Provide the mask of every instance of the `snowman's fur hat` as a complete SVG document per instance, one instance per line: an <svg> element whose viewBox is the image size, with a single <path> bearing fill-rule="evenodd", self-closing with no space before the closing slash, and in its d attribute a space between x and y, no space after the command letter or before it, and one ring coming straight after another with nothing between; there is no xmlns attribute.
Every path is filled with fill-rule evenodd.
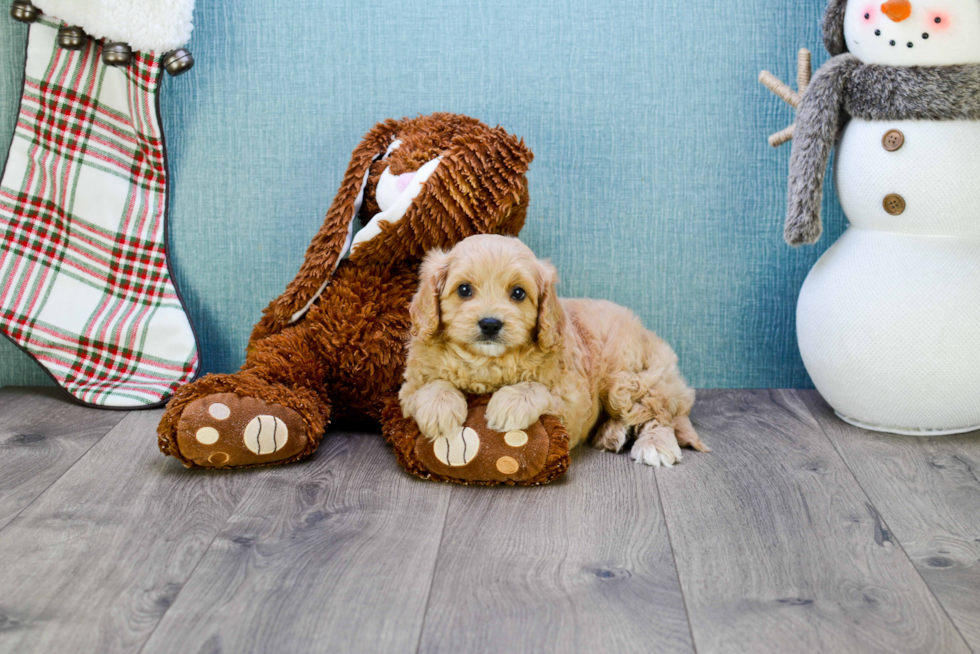
<svg viewBox="0 0 980 654"><path fill-rule="evenodd" d="M844 22L847 0L830 0L823 19L823 37L826 48L832 56L836 56L848 52L844 34Z"/></svg>

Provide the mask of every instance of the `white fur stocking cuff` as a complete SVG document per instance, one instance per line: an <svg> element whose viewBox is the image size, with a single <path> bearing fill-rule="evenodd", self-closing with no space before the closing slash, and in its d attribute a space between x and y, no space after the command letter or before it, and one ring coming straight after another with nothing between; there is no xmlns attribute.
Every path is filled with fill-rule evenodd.
<svg viewBox="0 0 980 654"><path fill-rule="evenodd" d="M70 25L77 25L93 38L127 43L136 51L166 52L181 47L189 41L193 27L192 16L195 0L33 0L33 4L46 14L60 19Z"/></svg>

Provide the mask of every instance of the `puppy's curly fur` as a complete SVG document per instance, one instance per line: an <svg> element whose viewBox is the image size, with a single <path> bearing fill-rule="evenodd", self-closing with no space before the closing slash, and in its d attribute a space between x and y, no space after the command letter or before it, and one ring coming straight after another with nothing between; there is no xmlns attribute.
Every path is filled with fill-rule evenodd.
<svg viewBox="0 0 980 654"><path fill-rule="evenodd" d="M493 395L487 407L488 425L499 432L528 428L544 413L560 418L570 436L570 446L579 445L595 430L595 446L619 452L632 434L637 438L630 455L636 460L654 466L671 465L681 458L681 445L708 452L688 419L695 397L677 369L677 356L663 340L644 328L638 318L627 309L603 300L560 300L556 294L557 273L551 264L540 260L516 238L480 234L463 240L450 251L432 250L423 262L419 289L410 307L413 325L403 386L399 395L404 415L413 417L426 437L433 439L459 431L467 415L464 393Z"/></svg>

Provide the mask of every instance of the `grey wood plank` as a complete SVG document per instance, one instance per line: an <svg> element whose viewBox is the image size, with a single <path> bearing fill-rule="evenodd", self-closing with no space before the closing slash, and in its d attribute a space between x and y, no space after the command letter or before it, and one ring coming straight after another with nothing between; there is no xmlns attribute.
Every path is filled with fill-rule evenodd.
<svg viewBox="0 0 980 654"><path fill-rule="evenodd" d="M974 651L980 653L980 432L950 436L924 438L877 433L853 427L836 418L830 408L815 391L799 393L827 436L837 449L923 578Z"/></svg>
<svg viewBox="0 0 980 654"><path fill-rule="evenodd" d="M88 408L71 402L56 388L26 388L8 387L0 390L0 509L0 530L66 471L111 429L125 417L126 413Z"/></svg>
<svg viewBox="0 0 980 654"><path fill-rule="evenodd" d="M654 470L634 463L629 457L583 448L576 451L568 477L542 488L454 487L419 652L693 652L691 636L657 492Z"/></svg>
<svg viewBox="0 0 980 654"><path fill-rule="evenodd" d="M895 540L887 523L860 487L800 399L790 391L710 391L701 394L694 410L694 423L714 451L658 474L658 481L696 646L699 653L732 652L968 652L967 646Z"/></svg>
<svg viewBox="0 0 980 654"><path fill-rule="evenodd" d="M240 499L247 484L258 475L211 473L187 470L174 460L162 457L157 448L155 430L161 411L131 413L0 533L0 652L131 652L140 649Z"/></svg>
<svg viewBox="0 0 980 654"><path fill-rule="evenodd" d="M333 434L324 441L315 459L307 464L286 466L251 489L147 644L144 653L180 651L269 652L411 652L417 644L449 498L449 486L418 480L400 470L389 448L378 434Z"/></svg>

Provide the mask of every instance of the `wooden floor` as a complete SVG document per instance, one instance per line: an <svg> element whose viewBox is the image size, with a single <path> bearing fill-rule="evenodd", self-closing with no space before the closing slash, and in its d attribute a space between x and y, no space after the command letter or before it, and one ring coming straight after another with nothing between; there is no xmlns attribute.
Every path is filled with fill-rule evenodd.
<svg viewBox="0 0 980 654"><path fill-rule="evenodd" d="M582 448L565 480L539 489L458 487L417 480L402 473L379 434L332 434L312 459L298 465L234 472L190 471L156 451L155 428L161 412L120 413L80 408L50 391L7 388L0 398L0 652L705 652L980 652L980 434L924 439L873 434L837 422L816 393L795 391L707 391L700 394L693 420L713 454L689 453L678 467L654 470L635 464L629 458Z"/></svg>

